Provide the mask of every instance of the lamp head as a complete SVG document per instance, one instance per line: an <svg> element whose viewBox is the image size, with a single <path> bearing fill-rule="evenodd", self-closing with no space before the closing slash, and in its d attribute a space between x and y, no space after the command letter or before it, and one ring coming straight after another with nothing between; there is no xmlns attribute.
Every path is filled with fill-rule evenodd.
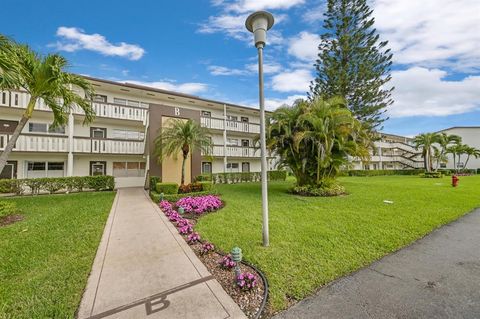
<svg viewBox="0 0 480 319"><path fill-rule="evenodd" d="M249 15L245 23L246 29L253 33L254 33L254 41L256 48L265 46L266 40L266 31L272 27L274 23L274 19L272 14L268 12L264 11L258 11Z"/></svg>

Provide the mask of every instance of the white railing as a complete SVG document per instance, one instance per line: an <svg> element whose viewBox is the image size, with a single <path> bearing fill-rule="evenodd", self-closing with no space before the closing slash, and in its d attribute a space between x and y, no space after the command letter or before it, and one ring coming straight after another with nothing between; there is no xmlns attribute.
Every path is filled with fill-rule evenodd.
<svg viewBox="0 0 480 319"><path fill-rule="evenodd" d="M78 153L90 153L113 154L144 154L144 141L115 140L107 139L102 139L84 138L74 137L74 143L73 152Z"/></svg>
<svg viewBox="0 0 480 319"><path fill-rule="evenodd" d="M20 135L16 142L15 146L12 151L40 152L68 152L68 138L65 136L55 136L33 135ZM0 150L4 150L5 147L10 137L7 135L0 135Z"/></svg>
<svg viewBox="0 0 480 319"><path fill-rule="evenodd" d="M93 102L92 107L95 113L99 117L104 117L117 119L121 119L141 121L145 123L148 115L148 108L126 106L114 104L98 102ZM27 92L11 91L0 91L0 106L19 108L26 108L29 101L30 96ZM35 110L50 111L50 108L47 107L42 99L39 99L35 106ZM74 114L84 114L83 110L76 105L73 109Z"/></svg>
<svg viewBox="0 0 480 319"><path fill-rule="evenodd" d="M226 125L227 132L228 131L242 132L249 133L253 133L257 134L260 132L260 128L259 124L255 123L237 121L233 121L229 120L225 121L223 119L210 117L201 117L201 126L212 129L224 130Z"/></svg>
<svg viewBox="0 0 480 319"><path fill-rule="evenodd" d="M377 141L379 142L375 142L375 146L385 148L395 148L399 149L415 154L420 153L420 151L416 149L413 145L406 144L406 143L395 142L391 143L389 142L385 142Z"/></svg>
<svg viewBox="0 0 480 319"><path fill-rule="evenodd" d="M226 146L226 157L245 157L252 158L250 157L260 158L260 150L252 147L229 146ZM225 149L223 145L215 145L211 147L211 152L206 153L202 153L203 156L217 156L221 157L225 156Z"/></svg>

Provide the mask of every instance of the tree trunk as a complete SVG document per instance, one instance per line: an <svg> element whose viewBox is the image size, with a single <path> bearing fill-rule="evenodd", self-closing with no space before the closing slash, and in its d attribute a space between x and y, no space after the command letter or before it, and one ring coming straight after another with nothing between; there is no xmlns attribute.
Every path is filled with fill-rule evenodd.
<svg viewBox="0 0 480 319"><path fill-rule="evenodd" d="M470 157L470 155L467 155L467 157L464 167L464 169L467 169L467 165Z"/></svg>
<svg viewBox="0 0 480 319"><path fill-rule="evenodd" d="M428 153L425 149L425 153L423 157L424 159L424 167L425 171L429 172L428 171Z"/></svg>
<svg viewBox="0 0 480 319"><path fill-rule="evenodd" d="M181 178L181 185L184 185L185 181L185 166L187 158L187 156L183 155L182 167Z"/></svg>
<svg viewBox="0 0 480 319"><path fill-rule="evenodd" d="M1 173L6 165L8 158L14 147L18 139L18 138L29 119L28 114L24 113L16 128L8 142L3 152L1 153L0 158L0 173Z"/></svg>

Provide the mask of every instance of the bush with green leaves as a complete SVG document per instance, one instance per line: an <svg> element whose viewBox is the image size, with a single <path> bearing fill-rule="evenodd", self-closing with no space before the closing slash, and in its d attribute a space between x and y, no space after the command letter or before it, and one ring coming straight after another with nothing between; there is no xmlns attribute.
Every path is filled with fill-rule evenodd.
<svg viewBox="0 0 480 319"><path fill-rule="evenodd" d="M3 217L14 214L18 213L18 209L15 202L11 201L4 200L0 200L0 218Z"/></svg>
<svg viewBox="0 0 480 319"><path fill-rule="evenodd" d="M213 188L213 183L210 181L202 181L197 183L201 185L202 192L203 191L211 191Z"/></svg>
<svg viewBox="0 0 480 319"><path fill-rule="evenodd" d="M443 176L441 172L425 172L425 173L420 175L421 177L426 178L442 178Z"/></svg>
<svg viewBox="0 0 480 319"><path fill-rule="evenodd" d="M182 198L187 197L195 197L209 195L216 195L219 193L214 189L210 191L205 191L189 193L179 194L164 194L163 199L170 202L175 202ZM150 191L150 198L156 203L160 202L161 198L161 194L155 191Z"/></svg>
<svg viewBox="0 0 480 319"><path fill-rule="evenodd" d="M205 173L200 175L199 175L195 177L195 181L197 182L208 181L212 181L212 174Z"/></svg>
<svg viewBox="0 0 480 319"><path fill-rule="evenodd" d="M323 197L336 196L346 194L344 187L333 180L328 180L320 187L313 185L295 186L291 189L291 193L298 195L305 196L319 196Z"/></svg>
<svg viewBox="0 0 480 319"><path fill-rule="evenodd" d="M156 186L156 184L161 182L161 177L159 176L150 176L149 183L150 183L149 186L150 189L154 189Z"/></svg>
<svg viewBox="0 0 480 319"><path fill-rule="evenodd" d="M161 182L156 184L156 188L155 188L157 193L172 194L176 194L178 193L179 185L176 183L171 183Z"/></svg>

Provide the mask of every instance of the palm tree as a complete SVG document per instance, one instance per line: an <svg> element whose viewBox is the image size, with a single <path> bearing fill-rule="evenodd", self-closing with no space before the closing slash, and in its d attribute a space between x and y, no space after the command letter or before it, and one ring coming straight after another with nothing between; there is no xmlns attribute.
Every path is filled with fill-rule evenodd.
<svg viewBox="0 0 480 319"><path fill-rule="evenodd" d="M452 154L454 165L454 169L457 173L458 169L458 165L460 162L462 153L463 154L465 154L465 151L466 145L460 144L454 144L447 149L447 153L450 154ZM457 157L458 155L458 159L457 161Z"/></svg>
<svg viewBox="0 0 480 319"><path fill-rule="evenodd" d="M440 162L444 162L445 161L448 148L451 144L460 144L462 139L460 136L452 134L453 135L449 135L444 132L438 134L436 143L440 146L440 150L437 153L435 157L437 159L436 162L436 166L435 170L439 170L438 169Z"/></svg>
<svg viewBox="0 0 480 319"><path fill-rule="evenodd" d="M424 133L418 135L414 138L414 142L416 149L422 148L422 156L424 160L424 167L427 172L431 172L433 164L432 157L432 150L434 144L438 141L439 137L439 133Z"/></svg>
<svg viewBox="0 0 480 319"><path fill-rule="evenodd" d="M183 157L181 175L181 185L184 185L185 181L185 165L190 153L197 149L201 150L202 152L209 153L211 146L211 138L207 135L207 131L202 127L191 119L185 120L172 118L165 123L158 137L154 140L155 146L154 154L157 158L159 165L167 157L173 156L174 160L181 151Z"/></svg>
<svg viewBox="0 0 480 319"><path fill-rule="evenodd" d="M84 125L92 122L95 114L91 106L91 102L94 91L90 83L80 76L66 72L67 60L58 54L51 54L44 56L38 54L25 45L19 44L4 36L0 35L0 90L19 90L26 91L30 96L26 109L0 157L0 173L5 166L8 158L23 128L32 116L36 102L41 98L44 102L53 112L53 127L65 125L70 111L75 104L85 112ZM73 89L78 88L83 89L84 97L79 96Z"/></svg>
<svg viewBox="0 0 480 319"><path fill-rule="evenodd" d="M468 168L467 167L467 165L471 156L476 157L474 158L479 158L480 156L480 149L476 149L476 148L465 145L464 152L467 156L467 158L465 162L464 169Z"/></svg>

